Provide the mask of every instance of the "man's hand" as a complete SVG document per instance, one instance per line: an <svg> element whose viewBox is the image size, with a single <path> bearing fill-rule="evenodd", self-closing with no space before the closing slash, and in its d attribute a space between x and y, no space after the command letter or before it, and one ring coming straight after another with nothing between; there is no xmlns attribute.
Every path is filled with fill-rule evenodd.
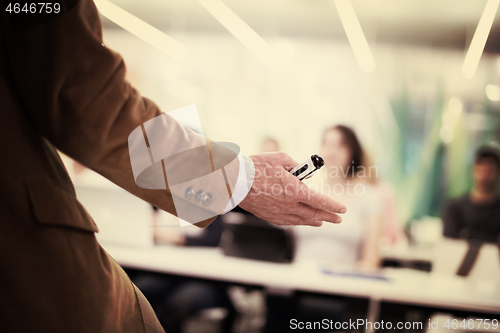
<svg viewBox="0 0 500 333"><path fill-rule="evenodd" d="M337 223L341 223L341 217L336 213L345 213L346 209L344 205L326 196L312 190L287 171L299 164L282 151L277 153L265 153L251 156L255 166L255 176L251 190L239 206L260 218L279 225L302 225L321 226L323 221Z"/></svg>

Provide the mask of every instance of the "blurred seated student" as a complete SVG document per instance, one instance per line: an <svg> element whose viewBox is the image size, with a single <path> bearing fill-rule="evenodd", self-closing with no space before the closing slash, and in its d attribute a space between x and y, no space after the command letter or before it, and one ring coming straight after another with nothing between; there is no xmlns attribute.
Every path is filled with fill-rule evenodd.
<svg viewBox="0 0 500 333"><path fill-rule="evenodd" d="M347 208L347 212L344 216L341 224L324 223L320 228L310 228L300 225L295 231L297 238L297 247L296 258L301 259L311 259L327 265L355 267L368 270L373 270L379 267L379 252L378 245L382 230L381 219L381 208L382 202L374 185L374 179L377 175L376 167L369 167L362 147L354 131L348 127L340 125L326 129L322 139L321 154L325 162L323 169L315 175L318 188L322 193L343 201Z"/></svg>
<svg viewBox="0 0 500 333"><path fill-rule="evenodd" d="M368 167L367 160L361 145L354 131L346 126L339 125L325 130L320 153L326 164L308 182L312 190L316 189L341 201L347 206L347 212L343 216L343 222L339 224L324 223L321 227L298 226L294 231L297 245L295 260L312 260L327 269L349 269L353 268L368 271L376 270L379 266L379 252L378 245L382 232L381 214L383 202L379 197L379 192L375 186L376 169ZM321 321L324 317L335 321L343 321L349 304L343 300L331 296L299 294L291 297L268 294L266 300L267 312L265 333L289 331L289 324L292 317L305 322Z"/></svg>
<svg viewBox="0 0 500 333"><path fill-rule="evenodd" d="M498 148L487 145L479 148L476 152L472 168L473 186L471 191L461 197L453 199L446 204L443 210L442 217L444 224L444 229L443 233L445 237L492 243L500 243L500 198L497 191L500 179L500 152Z"/></svg>

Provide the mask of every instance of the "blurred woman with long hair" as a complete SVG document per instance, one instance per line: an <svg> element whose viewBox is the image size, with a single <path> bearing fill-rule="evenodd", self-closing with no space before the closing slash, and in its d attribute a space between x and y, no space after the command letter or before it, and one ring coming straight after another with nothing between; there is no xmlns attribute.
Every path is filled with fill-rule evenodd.
<svg viewBox="0 0 500 333"><path fill-rule="evenodd" d="M317 177L316 184L319 191L345 203L348 212L343 216L343 222L339 225L324 223L321 228L299 227L296 231L298 244L297 249L297 259L308 258L327 265L356 267L366 269L374 269L378 267L379 261L379 255L378 244L381 233L381 203L374 185L378 172L376 167L368 165L363 149L354 131L348 127L341 125L325 129L322 140L321 155L326 163L320 173L323 177Z"/></svg>

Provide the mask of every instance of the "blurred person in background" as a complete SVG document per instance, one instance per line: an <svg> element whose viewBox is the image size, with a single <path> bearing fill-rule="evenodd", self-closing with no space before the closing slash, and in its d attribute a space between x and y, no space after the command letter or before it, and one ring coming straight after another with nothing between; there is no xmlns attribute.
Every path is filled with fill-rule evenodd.
<svg viewBox="0 0 500 333"><path fill-rule="evenodd" d="M344 224L336 226L324 224L320 229L301 227L295 230L297 238L297 258L313 259L327 265L358 267L363 269L374 270L379 266L379 240L382 234L382 226L381 222L382 204L375 186L376 168L368 166L366 156L356 135L351 128L341 125L326 129L322 138L321 155L326 163L321 173L326 177L317 177L316 183L323 194L343 201L348 209L348 213L344 215Z"/></svg>
<svg viewBox="0 0 500 333"><path fill-rule="evenodd" d="M271 137L267 137L262 141L261 146L260 152L262 153L269 152L276 152L280 151L280 146L277 140Z"/></svg>
<svg viewBox="0 0 500 333"><path fill-rule="evenodd" d="M296 260L312 260L320 264L322 268L340 270L352 268L369 271L374 271L380 266L379 243L383 230L381 218L384 201L380 199L378 190L375 185L376 168L370 168L362 147L354 131L346 126L339 125L324 130L320 154L325 162L323 169L311 179L322 194L341 200L346 206L348 211L344 216L342 225L323 224L320 228L299 227L293 230L296 237ZM265 332L279 332L288 331L290 319L296 318L300 321L308 322L321 321L324 317L335 321L343 321L348 305L344 300L323 295L302 295L284 296L269 294L266 299L267 313Z"/></svg>
<svg viewBox="0 0 500 333"><path fill-rule="evenodd" d="M470 192L458 198L450 200L445 206L443 210L442 217L444 224L444 229L443 233L445 237L478 241L492 243L500 243L500 199L498 193L498 187L500 180L500 151L496 146L487 145L479 148L476 152L472 168L473 187Z"/></svg>

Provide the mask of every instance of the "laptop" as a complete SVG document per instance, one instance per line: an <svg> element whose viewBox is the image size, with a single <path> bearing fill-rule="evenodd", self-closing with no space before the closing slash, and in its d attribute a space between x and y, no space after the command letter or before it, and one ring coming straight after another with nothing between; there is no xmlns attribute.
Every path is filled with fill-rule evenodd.
<svg viewBox="0 0 500 333"><path fill-rule="evenodd" d="M222 216L224 224L224 229L219 246L226 256L230 256L271 262L288 263L292 262L294 258L295 241L291 231L285 228L274 225L255 216L247 212L242 212L237 209Z"/></svg>

